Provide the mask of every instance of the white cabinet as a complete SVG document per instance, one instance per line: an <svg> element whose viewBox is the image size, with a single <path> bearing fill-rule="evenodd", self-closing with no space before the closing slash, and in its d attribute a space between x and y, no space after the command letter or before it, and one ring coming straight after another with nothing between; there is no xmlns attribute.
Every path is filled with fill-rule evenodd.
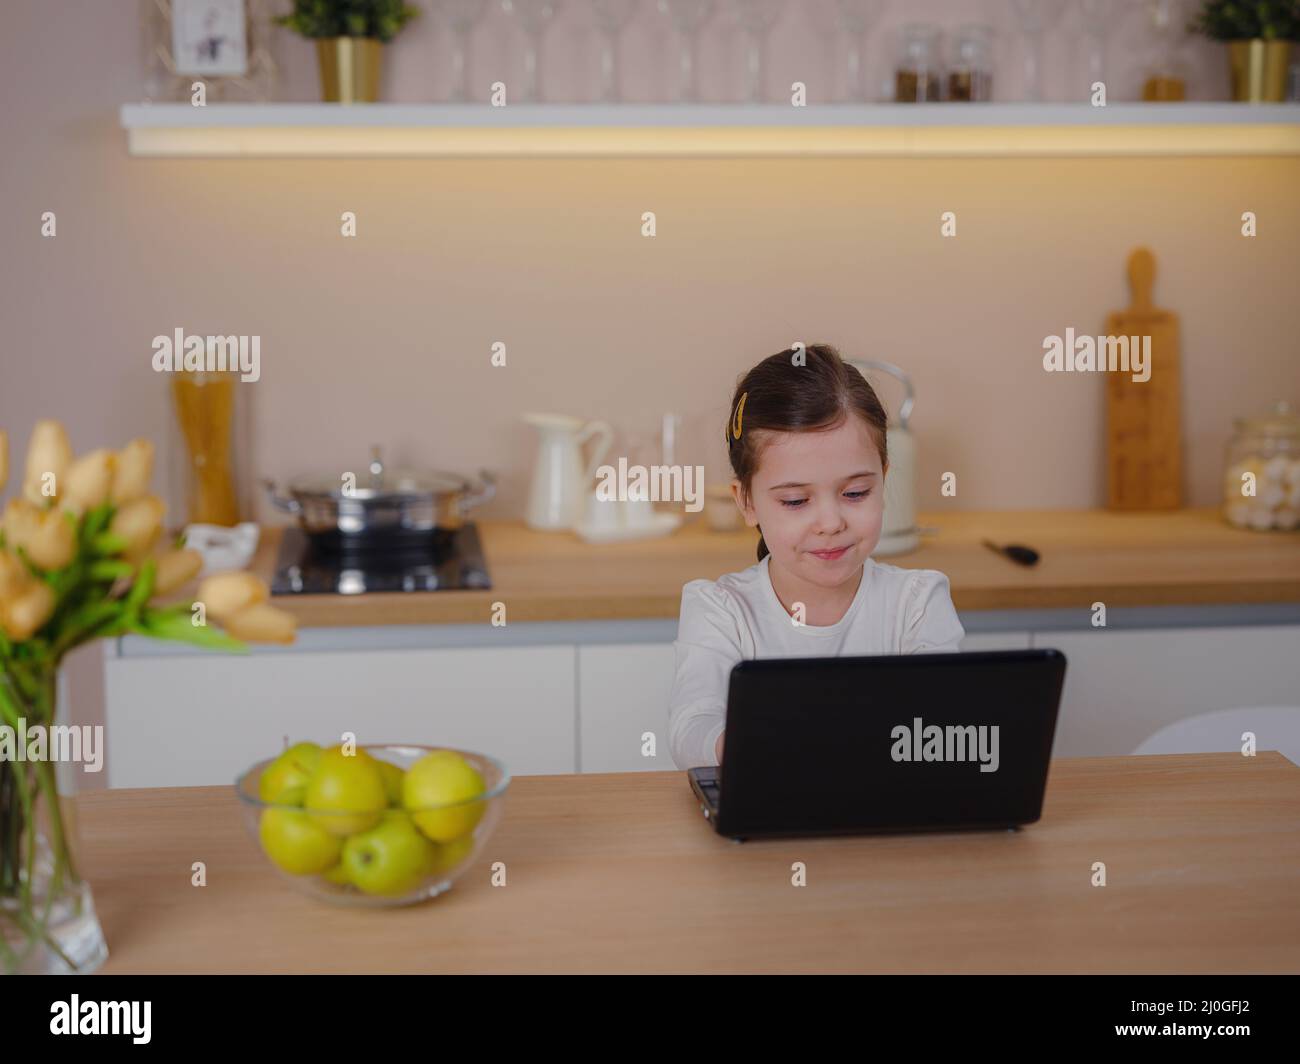
<svg viewBox="0 0 1300 1064"><path fill-rule="evenodd" d="M1010 632L968 633L958 646L961 652L1000 650L1025 649L1031 648L1031 633L1027 631L1014 631Z"/></svg>
<svg viewBox="0 0 1300 1064"><path fill-rule="evenodd" d="M342 638L338 649L316 645L238 657L174 652L109 657L107 661L107 772L112 787L225 784L255 761L281 750L285 738L333 742L350 730L363 742L418 742L466 747L498 756L513 774L674 770L667 744L667 719L674 664L670 625L664 632L629 632L626 641L602 642L611 632L538 627L515 631L517 645L429 646L431 640L452 638L447 632L401 633L405 649L381 648L400 635L376 628ZM1057 757L1125 755L1162 726L1196 714L1230 707L1295 704L1300 686L1300 629L1295 624L1216 627L976 632L962 640L962 651L1057 647L1068 661L1054 751ZM642 756L645 733L655 736L655 756Z"/></svg>
<svg viewBox="0 0 1300 1064"><path fill-rule="evenodd" d="M578 646L578 714L580 741L580 769L585 772L676 770L667 746L667 722L674 667L672 643L657 643ZM1030 647L1029 631L998 633L977 633L966 636L961 645L961 651L1022 649ZM656 756L643 756L644 734L654 734Z"/></svg>
<svg viewBox="0 0 1300 1064"><path fill-rule="evenodd" d="M575 647L563 646L336 652L292 652L229 656L195 654L110 658L106 663L106 724L108 780L111 787L176 786L232 783L240 771L283 748L284 739L336 742L344 731L354 732L359 742L406 742L454 746L488 753L502 760L513 775L575 772Z"/></svg>
<svg viewBox="0 0 1300 1064"><path fill-rule="evenodd" d="M674 672L674 651L671 643L579 646L578 650L578 712L580 739L580 765L583 772L606 772L646 770L676 770L667 742L668 709ZM653 733L655 756L642 756L644 733Z"/></svg>
<svg viewBox="0 0 1300 1064"><path fill-rule="evenodd" d="M1300 627L1283 625L1198 628L1034 632L1033 646L1061 649L1067 660L1066 677L1053 751L1056 757L1129 755L1142 741L1167 724L1206 712L1228 708L1295 704L1300 690Z"/></svg>

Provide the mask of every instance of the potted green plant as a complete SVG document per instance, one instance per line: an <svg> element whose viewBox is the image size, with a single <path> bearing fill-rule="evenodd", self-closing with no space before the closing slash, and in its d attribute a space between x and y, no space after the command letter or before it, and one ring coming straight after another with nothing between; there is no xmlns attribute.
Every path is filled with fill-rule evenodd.
<svg viewBox="0 0 1300 1064"><path fill-rule="evenodd" d="M1286 75L1292 43L1300 37L1300 0L1207 0L1189 28L1212 39L1227 42L1234 99L1243 102L1280 102L1284 99Z"/></svg>
<svg viewBox="0 0 1300 1064"><path fill-rule="evenodd" d="M375 102L378 98L384 44L393 38L418 9L400 0L294 0L293 11L275 20L306 38L316 40L323 99L328 102Z"/></svg>

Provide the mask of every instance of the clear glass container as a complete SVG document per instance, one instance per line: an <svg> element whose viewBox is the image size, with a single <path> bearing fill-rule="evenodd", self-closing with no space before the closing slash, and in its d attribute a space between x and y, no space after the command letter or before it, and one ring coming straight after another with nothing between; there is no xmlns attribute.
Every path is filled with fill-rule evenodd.
<svg viewBox="0 0 1300 1064"><path fill-rule="evenodd" d="M85 855L77 819L75 795L85 764L55 756L49 746L44 758L33 760L28 745L22 758L0 759L0 974L87 974L101 967L108 954L84 867ZM39 726L52 736L80 726L72 722L66 685L60 685L58 662L28 663L29 667L0 670L0 708L0 721L15 728L14 714L33 735Z"/></svg>
<svg viewBox="0 0 1300 1064"><path fill-rule="evenodd" d="M1279 402L1269 414L1236 419L1234 434L1226 446L1223 513L1226 520L1234 526L1260 531L1292 531L1300 527L1300 418L1287 402Z"/></svg>
<svg viewBox="0 0 1300 1064"><path fill-rule="evenodd" d="M302 787L282 788L269 799L263 795L263 782L277 758L261 759L235 782L246 826L255 844L286 883L314 898L345 907L390 907L412 905L445 893L475 862L499 823L511 777L504 763L491 756L470 751L411 744L367 744L357 749L398 770L392 784L400 795L406 774L433 752L452 753L480 778L482 791L460 801L438 801L434 796L412 808L395 801L385 810L303 810ZM310 825L318 825L314 839Z"/></svg>
<svg viewBox="0 0 1300 1064"><path fill-rule="evenodd" d="M1147 0L1147 13L1153 42L1145 62L1145 73L1142 91L1142 100L1154 102L1177 102L1185 99L1188 67L1182 56L1182 48L1187 36L1186 26L1188 17L1183 0Z"/></svg>
<svg viewBox="0 0 1300 1064"><path fill-rule="evenodd" d="M992 29L988 25L968 24L960 27L955 35L947 77L947 99L951 101L963 101L986 102L992 99Z"/></svg>
<svg viewBox="0 0 1300 1064"><path fill-rule="evenodd" d="M940 29L932 24L913 23L902 26L899 56L896 66L895 87L895 102L927 102L940 100L942 95L942 77L940 59Z"/></svg>
<svg viewBox="0 0 1300 1064"><path fill-rule="evenodd" d="M197 523L232 527L242 521L257 519L251 470L251 382L243 382L234 372L218 371L184 371L164 374L170 412L166 422L168 522L176 530Z"/></svg>

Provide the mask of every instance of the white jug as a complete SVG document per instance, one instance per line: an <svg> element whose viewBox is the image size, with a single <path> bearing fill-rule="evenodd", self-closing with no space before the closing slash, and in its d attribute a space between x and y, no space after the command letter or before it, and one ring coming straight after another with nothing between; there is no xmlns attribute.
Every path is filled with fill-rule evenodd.
<svg viewBox="0 0 1300 1064"><path fill-rule="evenodd" d="M606 422L598 420L586 422L579 418L554 414L528 413L523 416L525 421L539 430L540 440L525 518L528 527L541 530L564 530L574 528L582 519L586 496L592 485L596 472L613 440L613 430ZM583 462L582 446L592 435L597 437L590 462Z"/></svg>
<svg viewBox="0 0 1300 1064"><path fill-rule="evenodd" d="M897 420L891 418L886 433L889 468L885 478L885 495L881 536L872 557L900 554L916 549L920 538L916 523L915 502L915 442L908 425L911 410L914 404L914 390L910 379L904 371L893 364L878 360L847 360L866 376L869 369L883 370L899 379L905 389Z"/></svg>

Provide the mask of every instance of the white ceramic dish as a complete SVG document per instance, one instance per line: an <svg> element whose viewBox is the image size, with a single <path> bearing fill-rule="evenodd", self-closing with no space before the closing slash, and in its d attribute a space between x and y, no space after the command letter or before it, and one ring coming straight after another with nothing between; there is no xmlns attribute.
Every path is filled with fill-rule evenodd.
<svg viewBox="0 0 1300 1064"><path fill-rule="evenodd" d="M681 514L656 512L653 516L653 520L643 525L629 526L617 526L609 528L594 528L584 523L575 527L574 531L587 543L614 543L656 538L669 534L682 524L683 518Z"/></svg>

